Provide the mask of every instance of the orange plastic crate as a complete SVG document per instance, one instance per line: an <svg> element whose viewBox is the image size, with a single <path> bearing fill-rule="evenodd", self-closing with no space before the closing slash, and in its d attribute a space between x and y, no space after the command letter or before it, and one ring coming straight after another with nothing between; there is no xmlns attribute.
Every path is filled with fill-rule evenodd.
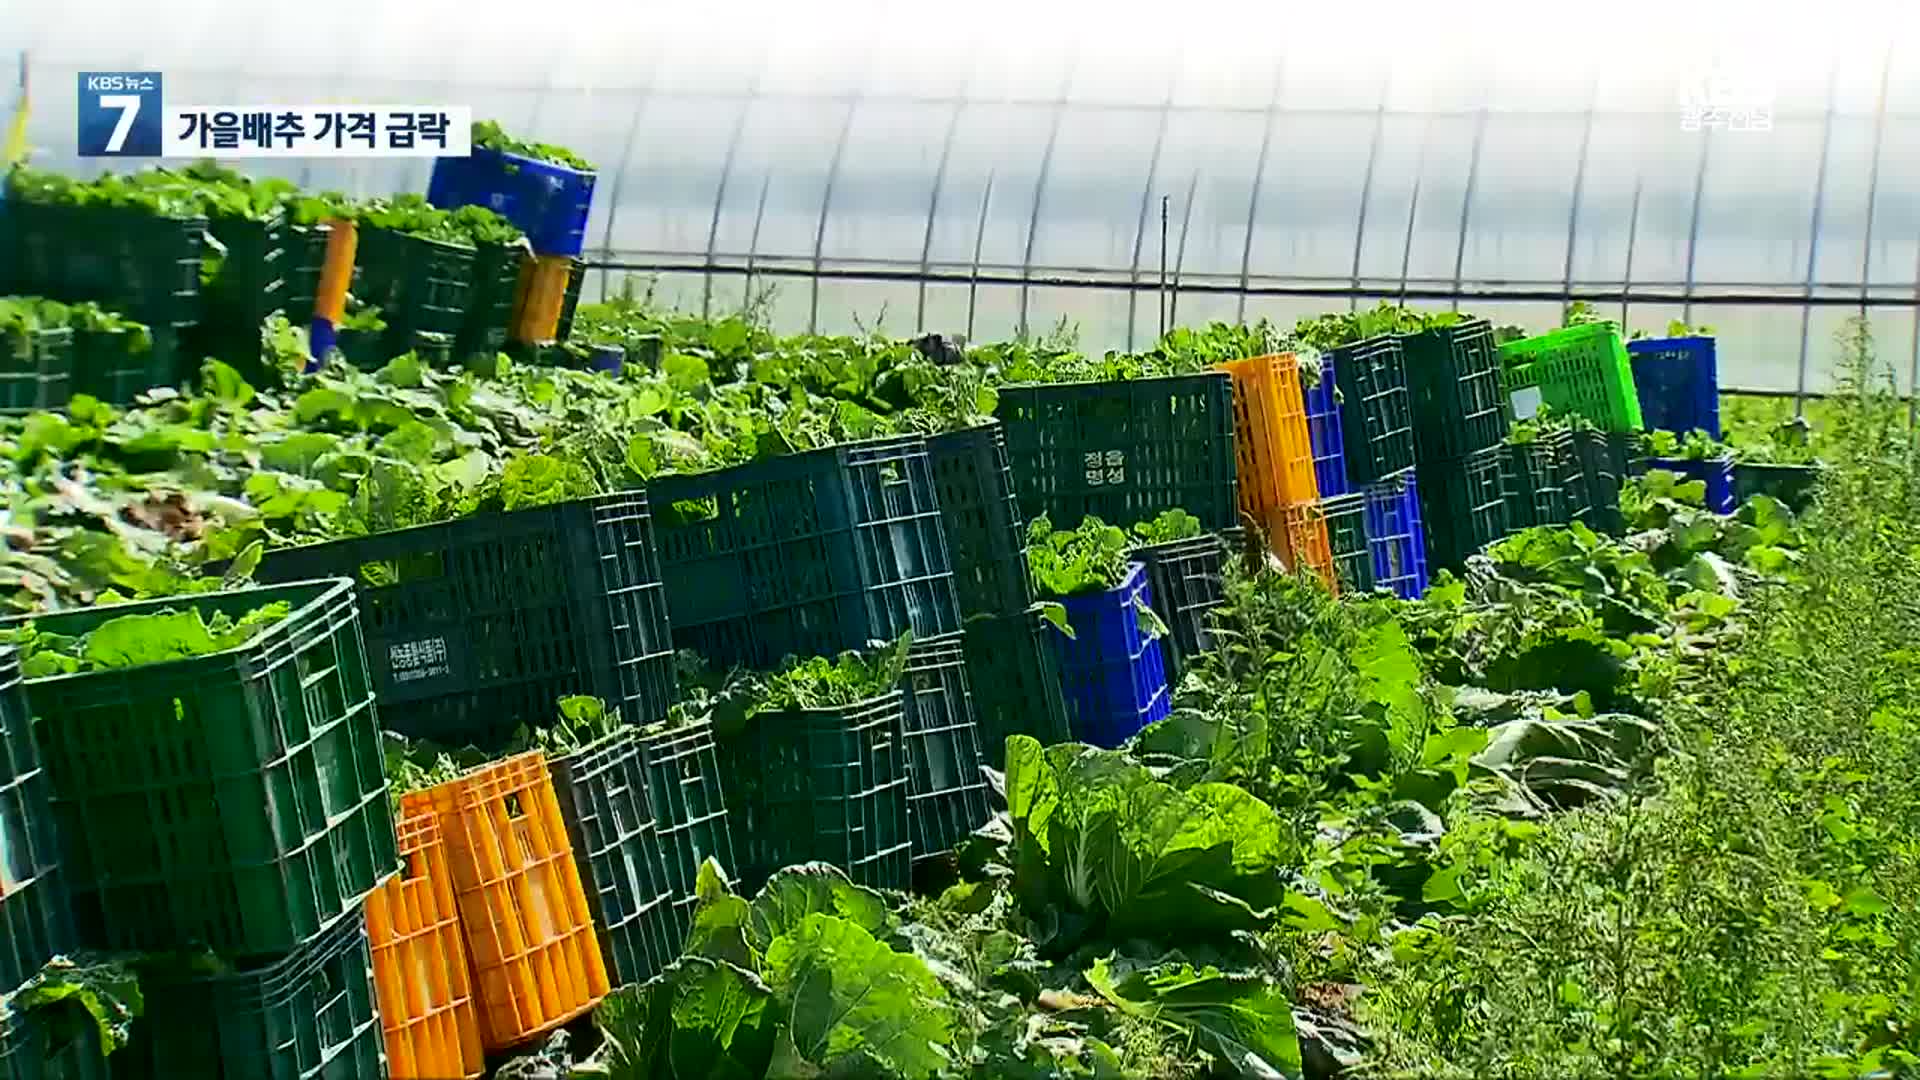
<svg viewBox="0 0 1920 1080"><path fill-rule="evenodd" d="M1289 507L1317 502L1319 497L1310 438L1296 357L1290 353L1226 362L1217 366L1232 377L1235 414L1235 444L1238 468L1240 505L1244 515L1262 523L1274 512Z"/></svg>
<svg viewBox="0 0 1920 1080"><path fill-rule="evenodd" d="M475 977L482 1046L489 1052L515 1047L591 1009L611 987L544 755L536 750L498 762L427 791L444 836L464 938Z"/></svg>
<svg viewBox="0 0 1920 1080"><path fill-rule="evenodd" d="M399 854L405 867L403 874L369 896L367 903L368 932L391 1080L450 1080L480 1077L486 1070L447 854L430 796L418 791L404 797L396 830Z"/></svg>
<svg viewBox="0 0 1920 1080"><path fill-rule="evenodd" d="M569 256L532 256L522 261L509 335L515 341L531 344L555 340L564 305L573 263Z"/></svg>
<svg viewBox="0 0 1920 1080"><path fill-rule="evenodd" d="M1323 509L1317 502L1287 507L1272 512L1266 520L1271 546L1290 570L1309 569L1316 573L1333 593L1338 594L1338 582L1329 534Z"/></svg>

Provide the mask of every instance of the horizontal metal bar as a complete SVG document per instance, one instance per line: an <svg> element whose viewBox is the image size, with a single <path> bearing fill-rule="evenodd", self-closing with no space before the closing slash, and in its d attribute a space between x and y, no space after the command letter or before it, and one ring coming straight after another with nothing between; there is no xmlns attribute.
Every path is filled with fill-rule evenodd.
<svg viewBox="0 0 1920 1080"><path fill-rule="evenodd" d="M1690 297L1677 283L1671 291L1642 287L1619 288L1558 284L1516 287L1475 283L1455 288L1445 281L1366 284L1315 284L1278 279L1208 281L1189 278L1181 283L1179 291L1199 294L1346 299L1465 300L1562 303L1571 300L1602 304L1637 304L1821 307L1920 309L1920 294L1861 296L1857 290L1849 295L1804 295L1798 285L1793 293L1695 290ZM824 267L817 271L806 265L751 264L711 260L695 262L636 262L612 259L587 261L587 268L639 273L705 273L888 283L1031 286L1119 291L1156 287L1151 284L1133 284L1123 274L1115 279L1007 270L949 271L945 270ZM1815 284L1814 289L1846 290L1847 284Z"/></svg>

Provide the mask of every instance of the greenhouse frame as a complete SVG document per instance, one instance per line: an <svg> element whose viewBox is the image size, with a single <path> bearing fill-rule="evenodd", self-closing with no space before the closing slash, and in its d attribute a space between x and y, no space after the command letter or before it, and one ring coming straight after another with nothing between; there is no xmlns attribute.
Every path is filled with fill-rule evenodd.
<svg viewBox="0 0 1920 1080"><path fill-rule="evenodd" d="M1898 33L1865 45L1801 40L1796 64L1747 66L1721 87L1765 84L1767 131L1686 121L1685 96L1726 72L1693 44L1640 43L1620 65L1505 44L1493 33L1473 46L1423 49L1416 26L1372 49L1329 49L1291 37L1268 47L1069 33L954 37L903 13L848 31L767 16L746 27L693 16L594 10L595 34L539 26L511 36L442 31L455 8L433 2L379 15L378 38L349 46L355 4L324 28L263 25L239 36L208 4L202 18L137 14L80 33L16 2L33 65L164 70L168 100L240 103L279 99L446 102L579 151L603 170L589 228L589 299L617 290L627 272L652 277L656 298L709 314L763 301L779 329L937 331L983 341L1073 324L1085 348L1144 348L1168 325L1300 316L1392 299L1544 329L1576 299L1656 336L1674 320L1716 329L1726 389L1793 394L1829 390L1832 335L1863 308L1903 393L1920 367L1920 49ZM424 189L430 162L417 160L269 162L300 184L361 194ZM87 171L70 153L74 86L36 84L30 131L40 166Z"/></svg>

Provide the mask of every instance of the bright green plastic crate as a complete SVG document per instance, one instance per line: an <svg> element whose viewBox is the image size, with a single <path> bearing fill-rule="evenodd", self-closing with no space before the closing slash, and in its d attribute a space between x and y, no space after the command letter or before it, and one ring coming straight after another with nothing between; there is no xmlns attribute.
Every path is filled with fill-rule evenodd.
<svg viewBox="0 0 1920 1080"><path fill-rule="evenodd" d="M1524 419L1535 414L1541 404L1562 415L1580 415L1605 431L1638 432L1643 428L1642 416L1628 353L1617 329L1605 322L1573 326L1500 346L1502 382L1517 415Z"/></svg>
<svg viewBox="0 0 1920 1080"><path fill-rule="evenodd" d="M398 857L373 694L350 581L318 581L76 610L33 619L42 632L77 636L117 616L190 608L237 618L266 604L285 600L292 611L240 647L211 655L140 667L28 680L26 687L60 838L80 943L109 949L166 950L200 944L232 957L286 953L359 905L366 894L398 871Z"/></svg>

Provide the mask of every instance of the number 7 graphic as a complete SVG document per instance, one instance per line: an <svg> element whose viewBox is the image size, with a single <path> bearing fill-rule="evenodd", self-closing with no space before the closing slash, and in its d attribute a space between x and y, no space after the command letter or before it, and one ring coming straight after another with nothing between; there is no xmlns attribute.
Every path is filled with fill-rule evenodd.
<svg viewBox="0 0 1920 1080"><path fill-rule="evenodd" d="M122 150L140 109L142 99L137 95L113 94L102 94L99 99L102 109L120 109L119 117L105 147L106 153L117 154Z"/></svg>

